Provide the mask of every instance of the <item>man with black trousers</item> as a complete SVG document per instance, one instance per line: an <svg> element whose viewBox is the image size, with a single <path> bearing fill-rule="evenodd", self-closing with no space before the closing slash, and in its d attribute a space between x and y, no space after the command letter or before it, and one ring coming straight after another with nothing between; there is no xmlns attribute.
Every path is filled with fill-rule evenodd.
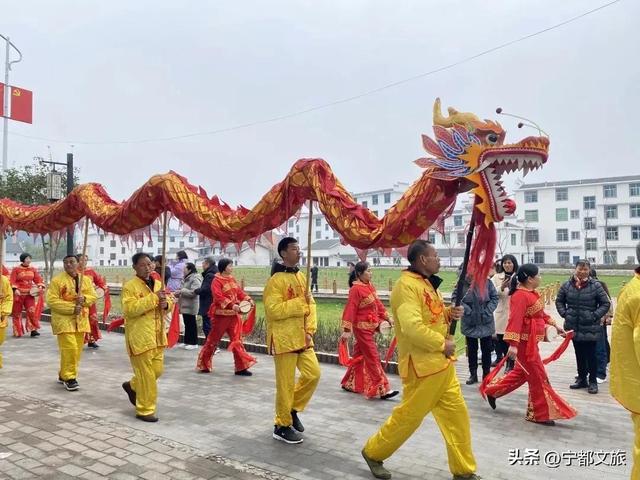
<svg viewBox="0 0 640 480"><path fill-rule="evenodd" d="M601 320L610 309L610 300L600 282L590 277L591 266L589 260L577 260L574 275L560 287L556 300L556 307L559 315L565 319L564 326L565 331L573 330L575 334L573 340L578 372L577 381L569 388L574 389L588 388L588 392L592 394L598 393L596 344L602 335L602 327Z"/></svg>
<svg viewBox="0 0 640 480"><path fill-rule="evenodd" d="M195 292L199 297L199 314L202 318L203 334L207 337L211 329L211 324L208 312L213 300L211 285L215 275L218 272L215 260L212 256L207 256L202 262L202 271L203 280L200 288L196 289Z"/></svg>

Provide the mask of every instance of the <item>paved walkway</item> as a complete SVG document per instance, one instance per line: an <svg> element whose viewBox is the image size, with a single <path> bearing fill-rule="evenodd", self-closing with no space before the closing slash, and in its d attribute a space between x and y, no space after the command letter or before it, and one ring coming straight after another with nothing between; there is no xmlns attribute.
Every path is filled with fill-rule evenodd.
<svg viewBox="0 0 640 480"><path fill-rule="evenodd" d="M359 454L365 439L383 422L397 401L372 401L341 391L338 384L344 369L331 365L322 365L323 378L308 411L301 415L307 429L303 445L288 446L271 439L274 386L272 359L259 355L253 378L234 377L232 355L225 351L215 356L215 373L207 375L194 372L197 351L171 350L166 353L165 374L160 381L159 424L138 422L120 384L131 376L122 334L106 334L98 351L86 350L82 359L79 392L67 392L56 381L58 360L56 344L46 324L41 338L9 338L3 347L5 368L0 371L0 478L133 478L158 479L227 478L362 479L371 478ZM499 401L495 412L481 399L475 387L462 386L472 418L473 444L481 475L488 480L513 479L628 479L631 466L606 466L621 457L611 453L618 450L628 453L632 438L629 415L610 398L606 382L597 396L567 389L575 373L571 348L562 359L548 366L551 380L556 389L579 410L579 417L554 427L537 426L525 421L526 387ZM431 416L414 435L386 464L396 479L450 479L443 442ZM535 453L525 454L525 449L539 449L539 465L510 465L518 456L514 448L531 463L536 463ZM553 462L554 451L574 465L549 468L543 461ZM465 358L458 363L459 378L466 379ZM399 377L391 376L392 385L400 387ZM555 346L543 345L547 353ZM578 466L580 457L585 466Z"/></svg>

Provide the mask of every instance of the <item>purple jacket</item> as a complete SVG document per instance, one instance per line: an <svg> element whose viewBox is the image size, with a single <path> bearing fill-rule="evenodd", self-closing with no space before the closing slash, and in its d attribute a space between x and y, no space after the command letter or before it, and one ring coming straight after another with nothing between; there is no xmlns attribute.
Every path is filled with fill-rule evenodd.
<svg viewBox="0 0 640 480"><path fill-rule="evenodd" d="M167 284L167 289L171 292L181 289L184 279L184 269L186 265L187 261L183 259L174 264L170 265L171 276Z"/></svg>

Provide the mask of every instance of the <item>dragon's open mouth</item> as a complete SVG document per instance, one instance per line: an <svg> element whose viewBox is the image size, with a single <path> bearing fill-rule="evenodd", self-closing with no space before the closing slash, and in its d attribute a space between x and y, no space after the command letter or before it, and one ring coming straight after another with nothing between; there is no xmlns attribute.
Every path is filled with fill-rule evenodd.
<svg viewBox="0 0 640 480"><path fill-rule="evenodd" d="M500 221L507 215L513 214L515 210L515 202L509 198L507 193L503 186L502 174L517 171L523 171L523 177L530 171L541 168L546 161L548 156L549 140L545 137L528 137L515 144L491 147L483 152L479 159L479 173L484 187L488 195L489 205L495 221Z"/></svg>

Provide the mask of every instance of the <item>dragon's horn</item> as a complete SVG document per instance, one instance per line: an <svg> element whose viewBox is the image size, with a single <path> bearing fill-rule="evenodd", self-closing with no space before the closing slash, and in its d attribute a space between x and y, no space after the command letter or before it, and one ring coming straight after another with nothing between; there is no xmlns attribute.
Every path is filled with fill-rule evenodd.
<svg viewBox="0 0 640 480"><path fill-rule="evenodd" d="M444 127L451 127L456 124L461 125L469 125L480 120L478 118L475 114L467 112L458 112L455 108L451 107L448 108L449 117L444 117L441 112L441 102L439 98L436 98L433 109L433 124Z"/></svg>

